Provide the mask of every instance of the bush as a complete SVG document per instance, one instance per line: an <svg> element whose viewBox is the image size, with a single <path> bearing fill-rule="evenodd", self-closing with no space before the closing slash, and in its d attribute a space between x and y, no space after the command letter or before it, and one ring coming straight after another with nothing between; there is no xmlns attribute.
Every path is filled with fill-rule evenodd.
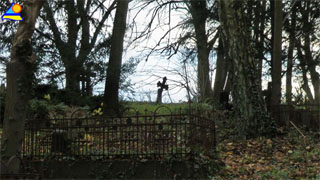
<svg viewBox="0 0 320 180"><path fill-rule="evenodd" d="M47 100L43 100L33 99L31 101L30 99L28 113L28 118L35 119L48 119L50 110L51 110L51 106L50 106L48 101Z"/></svg>

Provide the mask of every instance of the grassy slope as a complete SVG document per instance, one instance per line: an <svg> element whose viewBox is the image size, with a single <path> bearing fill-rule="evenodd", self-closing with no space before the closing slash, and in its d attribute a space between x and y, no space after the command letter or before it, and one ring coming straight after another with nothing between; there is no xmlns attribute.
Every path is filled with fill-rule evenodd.
<svg viewBox="0 0 320 180"><path fill-rule="evenodd" d="M155 103L141 102L129 102L125 103L125 105L126 108L132 108L137 109L135 110L140 112L138 113L142 113L144 114L145 112L150 113L154 113L157 108L158 108L157 112L155 113L160 114L166 114L170 113L170 110L171 110L172 113L177 112L181 109L183 111L188 110L189 108L189 104L187 103L178 103L162 104L160 105ZM209 105L205 104L198 104L194 103L190 106L192 106L192 108L199 108L209 110L212 108ZM168 108L171 109L169 110L168 110ZM169 107L167 108L164 107Z"/></svg>

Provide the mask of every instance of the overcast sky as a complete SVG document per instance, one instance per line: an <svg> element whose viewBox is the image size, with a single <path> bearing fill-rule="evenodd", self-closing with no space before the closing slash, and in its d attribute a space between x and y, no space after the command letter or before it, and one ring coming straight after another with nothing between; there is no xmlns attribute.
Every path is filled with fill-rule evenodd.
<svg viewBox="0 0 320 180"><path fill-rule="evenodd" d="M167 83L169 86L169 90L163 92L163 102L174 102L187 101L187 93L185 88L179 87L179 83L184 83L181 77L176 74L180 72L172 72L177 70L183 72L181 63L178 56L175 56L169 60L165 57L162 57L157 55L153 55L149 57L148 61L145 61L145 56L148 51L146 47L150 48L156 45L163 35L167 32L170 27L173 27L179 23L182 18L186 16L184 12L171 12L170 25L169 22L169 13L163 13L156 17L152 28L154 31L148 40L140 40L128 47L128 43L134 39L136 31L142 31L150 21L151 15L147 9L140 12L138 16L134 19L137 25L132 29L129 25L133 23L133 18L140 9L138 8L134 8L135 3L130 3L130 8L134 10L129 11L127 20L128 28L126 35L125 44L126 50L123 56L123 62L127 61L131 58L137 58L141 59L135 73L130 78L134 85L135 95L127 94L123 94L128 97L124 99L134 99L140 101L155 101L157 94L157 82L162 80L165 75L168 78ZM195 82L196 80L196 71L195 73L196 64L187 65L188 69L188 78L190 78L192 88L196 88ZM178 29L170 33L170 39L178 38L181 33L183 33L183 29ZM103 92L104 82L101 82L95 89L95 94L99 94ZM210 62L213 69L216 60L215 56L210 56ZM266 88L267 81L270 81L270 78L264 80L263 88ZM282 85L283 92L285 89L285 78L282 81L283 87ZM2 72L0 72L0 78L5 75L2 67ZM292 80L295 86L299 85L295 79ZM214 71L212 71L213 78L211 82L214 82ZM108 21L108 22L112 28L112 21ZM154 28L159 25L162 25L157 28ZM110 27L108 31L112 31ZM315 35L320 36L320 33ZM0 19L0 25L2 20ZM17 23L16 21L11 23ZM317 26L320 26L319 22Z"/></svg>

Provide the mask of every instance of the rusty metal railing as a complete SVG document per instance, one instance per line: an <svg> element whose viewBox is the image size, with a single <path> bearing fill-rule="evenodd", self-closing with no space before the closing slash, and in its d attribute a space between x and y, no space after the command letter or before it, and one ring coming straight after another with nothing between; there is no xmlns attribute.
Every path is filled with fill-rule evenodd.
<svg viewBox="0 0 320 180"><path fill-rule="evenodd" d="M180 111L176 113L169 112L168 114L157 115L157 110L151 114L146 113L142 115L138 113L131 115L120 117L73 118L42 120L28 120L26 124L25 137L22 149L22 154L24 159L41 160L47 158L56 158L107 159L128 159L132 158L157 159L161 159L165 158L169 155L174 155L181 158L187 158L190 152L199 151L212 152L215 147L216 141L214 116L190 112L184 113Z"/></svg>

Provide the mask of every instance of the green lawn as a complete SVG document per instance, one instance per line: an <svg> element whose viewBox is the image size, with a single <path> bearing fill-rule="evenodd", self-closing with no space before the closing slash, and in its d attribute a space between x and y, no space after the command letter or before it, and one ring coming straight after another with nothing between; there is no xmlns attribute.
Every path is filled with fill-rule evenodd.
<svg viewBox="0 0 320 180"><path fill-rule="evenodd" d="M153 113L156 111L157 114L170 114L170 110L172 113L176 113L180 111L180 108L182 112L188 112L191 105L191 108L198 108L204 110L211 110L212 108L210 105L206 104L193 103L190 105L187 103L178 103L160 104L145 102L126 102L125 104L125 108L133 108L140 113L144 113L147 112L147 114ZM155 110L158 109L157 111Z"/></svg>

